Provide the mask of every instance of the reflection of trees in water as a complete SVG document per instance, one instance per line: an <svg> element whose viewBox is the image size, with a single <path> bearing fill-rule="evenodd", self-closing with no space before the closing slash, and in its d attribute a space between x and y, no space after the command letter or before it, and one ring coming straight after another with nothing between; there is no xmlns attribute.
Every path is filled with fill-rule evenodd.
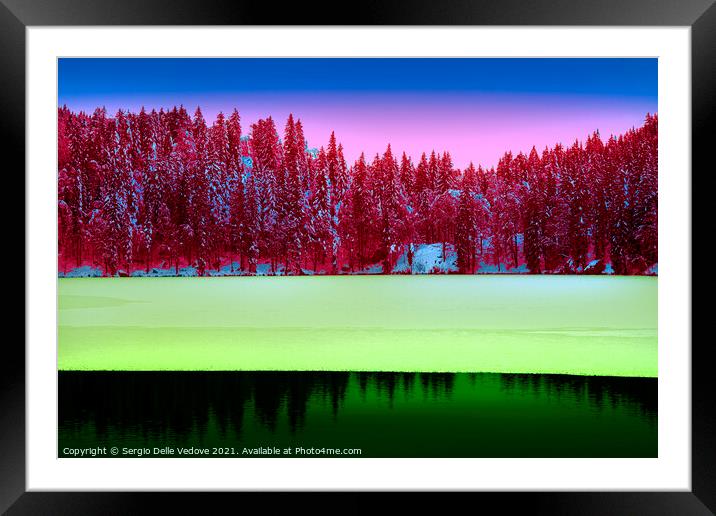
<svg viewBox="0 0 716 516"><path fill-rule="evenodd" d="M241 434L246 411L252 408L257 422L274 433L280 420L284 416L292 433L305 426L306 413L313 402L329 406L334 418L338 417L350 388L357 389L363 402L370 396L392 409L396 400L420 397L430 401L451 399L457 373L439 373L255 372L60 372L59 377L59 419L61 428L76 432L88 427L94 427L99 437L106 437L111 430L145 438L187 437L191 432L205 433L212 418L222 436L230 431ZM633 408L652 418L656 415L656 392L654 379L584 377L563 375L496 374L466 374L471 390L477 391L498 384L503 392L588 404L600 410L608 406Z"/></svg>
<svg viewBox="0 0 716 516"><path fill-rule="evenodd" d="M449 399L451 397L454 385L455 377L456 373L420 373L420 380L424 396L435 399L445 398Z"/></svg>
<svg viewBox="0 0 716 516"><path fill-rule="evenodd" d="M164 436L167 430L179 436L186 435L195 430L204 434L211 417L215 419L220 432L225 435L230 425L237 432L241 431L247 404L252 404L256 419L270 430L275 431L281 411L285 411L290 429L294 431L303 425L310 398L316 396L329 403L336 416L344 400L350 373L333 372L319 373L287 372L61 372L59 384L59 419L62 427L78 429L83 424L92 423L99 435L105 436L110 428L131 430L134 434Z"/></svg>
<svg viewBox="0 0 716 516"><path fill-rule="evenodd" d="M410 398L414 395L416 384L419 383L424 397L433 399L450 398L453 389L456 373L435 373L387 372L362 372L354 373L361 395L361 399L365 400L369 392L374 392L379 399L384 398L388 401L389 406L392 407L397 393L401 393L406 398Z"/></svg>
<svg viewBox="0 0 716 516"><path fill-rule="evenodd" d="M195 372L60 372L59 377L59 419L61 427L79 429L83 424L92 423L99 436L106 436L111 428L142 436L166 437L172 435L187 435L194 430L204 432L211 416L215 417L220 432L225 433L229 425L240 432L243 421L244 408L251 395L247 378L242 375L222 372L211 373Z"/></svg>
<svg viewBox="0 0 716 516"><path fill-rule="evenodd" d="M641 415L651 418L656 417L658 396L655 387L657 380L652 378L601 377L597 376L522 374L500 374L494 376L499 377L501 388L506 393L514 392L521 396L530 395L557 401L565 401L589 404L597 410L607 409L628 408L639 411Z"/></svg>

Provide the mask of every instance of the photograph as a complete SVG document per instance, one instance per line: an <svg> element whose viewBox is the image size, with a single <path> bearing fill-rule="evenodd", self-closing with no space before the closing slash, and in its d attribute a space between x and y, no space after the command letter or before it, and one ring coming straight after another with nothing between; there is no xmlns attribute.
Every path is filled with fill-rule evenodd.
<svg viewBox="0 0 716 516"><path fill-rule="evenodd" d="M57 458L659 458L658 268L659 58L651 57L57 57Z"/></svg>

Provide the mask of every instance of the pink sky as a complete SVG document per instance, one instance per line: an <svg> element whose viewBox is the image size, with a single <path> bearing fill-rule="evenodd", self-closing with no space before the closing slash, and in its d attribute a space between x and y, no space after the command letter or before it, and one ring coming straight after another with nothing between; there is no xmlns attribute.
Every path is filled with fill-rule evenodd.
<svg viewBox="0 0 716 516"><path fill-rule="evenodd" d="M190 94L164 95L155 98L126 96L108 103L98 99L84 98L81 104L67 103L71 109L93 110L97 106L105 105L112 115L119 108L137 110L143 105L148 109L184 104L191 114L199 104L209 123L219 110L229 112L236 106L241 116L244 133L248 132L250 124L269 115L273 117L281 135L289 112L302 120L309 147L319 147L327 143L331 130L335 131L338 141L343 144L346 158L351 164L363 151L370 160L378 152L382 153L390 142L395 155L405 151L417 162L422 152L449 151L456 167L463 168L471 161L489 167L495 165L505 151L528 152L534 146L540 151L556 143L571 144L576 139L582 140L597 129L604 139L641 125L647 112L656 112L655 102L645 99L625 97L595 97L575 95L528 95L472 94L444 92L440 95L417 93L372 94L363 92L274 94L265 93L222 94L194 96Z"/></svg>

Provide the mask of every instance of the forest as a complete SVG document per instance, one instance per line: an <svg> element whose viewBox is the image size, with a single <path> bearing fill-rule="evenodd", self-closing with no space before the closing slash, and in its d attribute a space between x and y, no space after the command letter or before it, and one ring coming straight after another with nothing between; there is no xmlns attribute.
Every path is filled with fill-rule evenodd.
<svg viewBox="0 0 716 516"><path fill-rule="evenodd" d="M456 168L447 149L410 157L387 144L385 152L347 163L339 140L333 132L323 146L308 148L301 120L290 115L281 130L271 117L258 120L244 133L237 109L208 123L198 107L192 117L183 106L167 110L118 111L113 117L102 107L91 113L73 112L65 106L58 109L58 264L60 276L84 266L106 276L169 275L200 275L413 273L652 274L658 269L657 238L658 115L646 114L643 125L604 140L597 130L584 140L515 154L506 151L495 167L470 164L463 169ZM417 259L429 255L432 261Z"/></svg>

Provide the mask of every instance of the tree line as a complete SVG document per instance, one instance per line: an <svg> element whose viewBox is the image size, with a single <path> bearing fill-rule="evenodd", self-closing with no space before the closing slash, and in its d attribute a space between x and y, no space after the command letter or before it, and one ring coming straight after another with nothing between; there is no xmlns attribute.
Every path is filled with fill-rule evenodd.
<svg viewBox="0 0 716 516"><path fill-rule="evenodd" d="M198 107L192 117L183 106L168 110L131 112L120 110L112 117L101 107L90 114L58 108L58 245L61 270L89 263L100 267L109 276L161 266L178 271L182 265L194 266L200 275L228 266L231 272L255 274L258 264L269 264L270 271L291 274L322 270L330 274L355 273L377 264L390 273L401 255L411 264L418 245L440 243L443 257L456 252L459 273L475 274L482 262L506 271L524 264L531 273L602 273L609 263L615 274L642 274L657 262L657 115L647 114L643 125L603 141L597 131L581 142L515 154L506 151L495 168L470 165L457 170L448 152L423 153L416 161L405 153L397 155L389 144L384 153L347 163L334 133L324 147L309 150L301 121L290 115L280 134L272 117L256 121L244 135L237 109L227 116L220 112L209 126Z"/></svg>

